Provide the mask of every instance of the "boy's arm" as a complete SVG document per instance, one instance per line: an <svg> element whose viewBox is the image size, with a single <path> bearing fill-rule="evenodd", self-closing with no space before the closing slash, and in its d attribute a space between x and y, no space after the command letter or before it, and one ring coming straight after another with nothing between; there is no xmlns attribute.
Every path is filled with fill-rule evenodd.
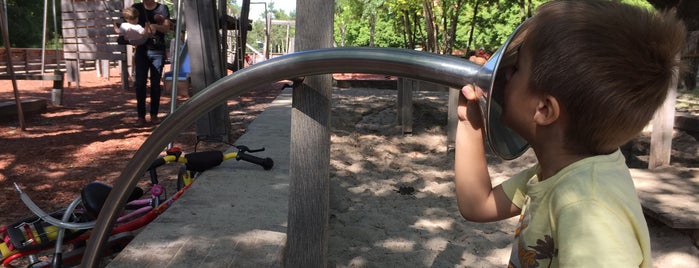
<svg viewBox="0 0 699 268"><path fill-rule="evenodd" d="M457 126L455 156L455 185L458 205L461 215L467 220L479 222L494 221L509 218L518 214L520 210L507 197L501 186L493 188L487 166L485 155L483 131L484 125L478 103L478 96L483 93L470 85L462 87L458 111L459 122Z"/></svg>
<svg viewBox="0 0 699 268"><path fill-rule="evenodd" d="M113 22L113 26L115 33L119 34L120 33L120 29L119 25L115 22Z"/></svg>

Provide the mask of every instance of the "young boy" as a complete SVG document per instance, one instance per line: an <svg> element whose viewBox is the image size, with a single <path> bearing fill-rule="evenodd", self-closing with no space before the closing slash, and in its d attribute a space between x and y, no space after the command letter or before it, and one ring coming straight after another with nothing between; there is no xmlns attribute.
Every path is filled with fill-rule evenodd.
<svg viewBox="0 0 699 268"><path fill-rule="evenodd" d="M121 23L121 25L117 25L115 22L113 26L115 31L115 32L121 35L132 45L136 46L145 44L152 35L149 25L146 22L146 27L142 27L139 23L138 25L139 11L133 7L126 7L122 12L124 18L126 22Z"/></svg>
<svg viewBox="0 0 699 268"><path fill-rule="evenodd" d="M464 219L479 222L494 221L521 215L509 263L511 267L650 267L652 263L648 229L624 158L618 148L639 133L665 99L675 67L680 65L678 57L685 39L685 26L672 14L660 14L612 1L555 0L541 5L536 15L525 23L517 38L522 41L518 46L517 62L507 70L502 121L528 141L538 160L537 164L493 188L486 164L483 133L483 124L477 102L480 90L470 85L464 86L459 107L455 161L455 179L458 207Z"/></svg>

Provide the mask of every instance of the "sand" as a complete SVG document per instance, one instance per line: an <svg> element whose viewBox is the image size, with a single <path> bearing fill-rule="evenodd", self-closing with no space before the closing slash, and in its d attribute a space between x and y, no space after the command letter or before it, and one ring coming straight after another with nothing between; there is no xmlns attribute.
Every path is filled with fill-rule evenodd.
<svg viewBox="0 0 699 268"><path fill-rule="evenodd" d="M415 92L414 126L412 135L404 135L396 122L396 90L358 89L335 89L333 100L331 162L330 222L328 258L328 267L504 267L509 259L516 222L515 218L493 223L473 223L462 219L458 212L454 191L453 176L453 153L447 150L446 129L447 115L446 92ZM654 267L699 267L699 252L688 233L672 229L649 218ZM517 160L503 161L489 155L489 169L496 184L536 161L530 150Z"/></svg>

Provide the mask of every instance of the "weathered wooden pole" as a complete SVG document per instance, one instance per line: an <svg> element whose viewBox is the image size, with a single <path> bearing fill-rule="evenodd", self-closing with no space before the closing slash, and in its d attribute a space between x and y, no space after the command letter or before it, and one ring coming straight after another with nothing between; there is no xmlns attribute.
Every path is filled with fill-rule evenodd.
<svg viewBox="0 0 699 268"><path fill-rule="evenodd" d="M219 33L219 16L217 12L215 0L206 1L184 1L185 19L188 36L187 44L191 59L190 63L192 88L193 93L197 93L226 75L225 64L222 60ZM196 131L198 140L218 141L229 142L230 120L226 100L221 100L221 104L196 121Z"/></svg>
<svg viewBox="0 0 699 268"><path fill-rule="evenodd" d="M26 129L24 122L24 114L22 109L22 105L15 76L12 62L11 51L11 46L9 40L9 29L8 29L5 5L2 5L0 12L0 27L2 31L2 38L4 45L7 59L6 60L8 64L7 69L8 73L11 78L13 88L13 92L17 109L19 125L21 131L25 131Z"/></svg>
<svg viewBox="0 0 699 268"><path fill-rule="evenodd" d="M325 267L327 263L326 255L327 251L329 196L330 117L331 109L332 81L331 75L307 76L302 85L294 89L292 99L290 160L290 184L286 259L286 267ZM298 51L332 47L334 1L320 0L296 0L296 30L295 46Z"/></svg>
<svg viewBox="0 0 699 268"><path fill-rule="evenodd" d="M652 124L653 129L651 134L650 155L649 154L648 168L651 169L670 164L675 115L675 107L677 95L677 90L679 69L675 68L673 71L675 74L671 82L666 99L662 106L655 113Z"/></svg>

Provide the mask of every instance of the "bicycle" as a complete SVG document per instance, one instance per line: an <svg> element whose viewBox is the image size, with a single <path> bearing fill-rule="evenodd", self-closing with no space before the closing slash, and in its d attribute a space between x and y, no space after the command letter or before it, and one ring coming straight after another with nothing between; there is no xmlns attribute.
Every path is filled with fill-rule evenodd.
<svg viewBox="0 0 699 268"><path fill-rule="evenodd" d="M80 194L65 208L48 214L40 209L22 189L15 182L15 187L24 203L35 215L21 220L8 226L0 226L0 259L4 267L12 267L21 262L28 267L61 267L78 265L90 234L89 229L94 228L94 222L112 187L100 182L91 182L83 187ZM224 161L232 159L242 160L259 165L268 171L275 164L271 158L261 158L248 153L264 151L264 148L252 150L246 146L235 146L237 151L226 153L219 151L206 151L190 153L182 156L182 151L176 147L167 150L165 155L153 161L147 170L151 179L150 197L142 198L144 191L137 186L133 191L122 213L110 233L109 242L109 250L104 255L110 255L121 251L135 236L134 231L138 230L151 222L166 210L189 189L195 180L205 171L220 165ZM177 163L184 164L178 169L176 192L168 198L165 189L159 182L157 169L169 163ZM69 244L67 250L62 247Z"/></svg>

